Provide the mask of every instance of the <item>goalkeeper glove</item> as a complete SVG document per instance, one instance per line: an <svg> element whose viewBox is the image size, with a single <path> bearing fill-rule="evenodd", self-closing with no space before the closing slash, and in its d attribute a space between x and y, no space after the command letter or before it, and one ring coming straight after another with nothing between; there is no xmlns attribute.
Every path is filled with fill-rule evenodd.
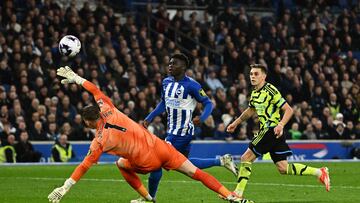
<svg viewBox="0 0 360 203"><path fill-rule="evenodd" d="M62 198L70 189L76 182L71 178L70 178L65 181L64 185L53 190L48 196L49 202L54 203L59 203Z"/></svg>
<svg viewBox="0 0 360 203"><path fill-rule="evenodd" d="M63 84L76 83L80 85L82 85L86 80L78 75L74 72L73 71L70 67L66 66L65 67L61 67L57 69L57 75L61 76L67 79L62 79L61 82Z"/></svg>

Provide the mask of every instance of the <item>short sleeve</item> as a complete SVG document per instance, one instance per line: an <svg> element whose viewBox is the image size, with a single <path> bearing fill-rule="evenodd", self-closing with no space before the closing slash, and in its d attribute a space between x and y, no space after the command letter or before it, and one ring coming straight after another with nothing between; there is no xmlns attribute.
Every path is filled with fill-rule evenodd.
<svg viewBox="0 0 360 203"><path fill-rule="evenodd" d="M165 102L165 93L164 88L165 84L163 79L161 87L161 100L164 100Z"/></svg>
<svg viewBox="0 0 360 203"><path fill-rule="evenodd" d="M281 108L286 102L286 100L284 99L279 91L276 91L276 92L273 97L272 101L273 105L274 103L276 107Z"/></svg>
<svg viewBox="0 0 360 203"><path fill-rule="evenodd" d="M189 87L190 91L190 93L198 102L203 103L211 99L209 99L209 98L199 83L192 81L194 82L190 83Z"/></svg>

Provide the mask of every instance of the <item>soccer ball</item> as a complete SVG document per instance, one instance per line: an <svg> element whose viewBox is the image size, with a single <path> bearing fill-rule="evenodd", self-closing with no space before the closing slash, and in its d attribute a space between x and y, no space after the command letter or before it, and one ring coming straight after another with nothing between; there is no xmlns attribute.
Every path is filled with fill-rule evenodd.
<svg viewBox="0 0 360 203"><path fill-rule="evenodd" d="M81 44L80 40L76 37L72 35L66 35L60 40L59 45L59 53L65 56L73 57L79 53L81 48Z"/></svg>

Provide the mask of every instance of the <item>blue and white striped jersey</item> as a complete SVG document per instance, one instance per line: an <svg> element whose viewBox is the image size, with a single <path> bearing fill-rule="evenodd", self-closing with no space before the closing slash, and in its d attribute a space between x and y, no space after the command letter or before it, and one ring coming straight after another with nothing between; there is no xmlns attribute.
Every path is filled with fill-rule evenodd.
<svg viewBox="0 0 360 203"><path fill-rule="evenodd" d="M181 136L190 135L194 135L194 126L192 122L192 115L197 103L198 102L202 103L211 102L202 88L200 84L190 77L186 76L180 81L175 81L174 77L171 76L164 79L162 83L162 87L161 92L162 98L165 103L166 110L167 114L167 123L168 129L166 133Z"/></svg>

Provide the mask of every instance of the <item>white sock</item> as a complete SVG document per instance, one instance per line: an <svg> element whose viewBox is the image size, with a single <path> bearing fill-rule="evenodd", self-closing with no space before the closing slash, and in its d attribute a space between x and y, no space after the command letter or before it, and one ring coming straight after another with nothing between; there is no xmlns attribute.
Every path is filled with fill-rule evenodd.
<svg viewBox="0 0 360 203"><path fill-rule="evenodd" d="M152 201L153 199L149 193L145 198L146 198L146 200Z"/></svg>

